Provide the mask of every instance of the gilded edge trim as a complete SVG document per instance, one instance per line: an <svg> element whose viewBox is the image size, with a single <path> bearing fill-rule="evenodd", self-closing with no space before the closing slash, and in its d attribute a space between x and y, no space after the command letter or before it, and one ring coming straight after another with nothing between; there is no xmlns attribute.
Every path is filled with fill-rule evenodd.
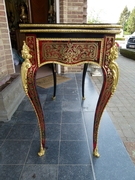
<svg viewBox="0 0 135 180"><path fill-rule="evenodd" d="M101 66L102 64L103 52L104 38L95 38L97 39L93 38L80 38L82 39L74 38L38 38L36 39L37 47L37 53L38 63L38 67L40 67L46 64L47 64L53 63L63 65L69 67L78 65L83 64L85 64L82 62L75 64L70 64L70 65L62 63L56 61L52 61L41 63L40 62L39 43L40 40L44 40L47 41L45 40L54 41L71 41L69 40L74 41L81 41L79 42L84 41L90 41L88 42L95 41L101 41L101 45L100 56L99 64L95 62L89 61L85 61L85 63L91 63L94 64Z"/></svg>
<svg viewBox="0 0 135 180"><path fill-rule="evenodd" d="M26 94L28 94L27 79L27 74L28 70L32 65L29 59L33 58L31 57L33 56L29 53L30 51L29 47L27 46L25 41L23 41L24 44L23 45L22 52L21 50L22 56L22 57L24 60L23 64L22 62L21 70L21 74L23 87Z"/></svg>
<svg viewBox="0 0 135 180"><path fill-rule="evenodd" d="M38 28L36 27L51 28L119 28L117 29L122 28L122 26L118 24L19 24L19 27L34 27Z"/></svg>
<svg viewBox="0 0 135 180"><path fill-rule="evenodd" d="M49 33L98 33L105 34L103 33L108 34L118 34L122 31L118 30L91 30L87 29L89 30L79 29L20 29L20 32L23 33L42 33L40 32Z"/></svg>

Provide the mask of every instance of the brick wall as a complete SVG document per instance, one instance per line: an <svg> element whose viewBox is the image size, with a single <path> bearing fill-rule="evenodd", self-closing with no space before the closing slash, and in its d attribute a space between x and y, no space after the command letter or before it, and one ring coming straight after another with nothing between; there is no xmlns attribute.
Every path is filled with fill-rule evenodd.
<svg viewBox="0 0 135 180"><path fill-rule="evenodd" d="M4 0L0 0L0 85L4 83L8 78L9 80L10 74L11 74L15 73L14 72L14 67L12 57L11 46L9 32L7 18L6 13L5 2Z"/></svg>
<svg viewBox="0 0 135 180"><path fill-rule="evenodd" d="M87 0L60 0L60 22L63 23L86 23L87 11ZM66 68L68 67L63 67L62 65L61 69L62 73L71 72L78 72L82 71L83 65L79 65Z"/></svg>
<svg viewBox="0 0 135 180"><path fill-rule="evenodd" d="M5 2L4 0L0 0L0 85L7 80L10 76L11 73L12 75L15 71L14 70L14 65L13 61L12 54L10 39L8 25L6 13ZM87 0L60 0L60 22L63 23L81 23L86 22L86 14L87 4ZM82 70L82 66L78 65L80 66L74 67L75 66L71 67L67 68L68 67L62 67L62 71L65 72L77 72Z"/></svg>
<svg viewBox="0 0 135 180"><path fill-rule="evenodd" d="M87 4L87 0L60 0L60 22L63 23L86 23L86 19L87 13L86 14Z"/></svg>

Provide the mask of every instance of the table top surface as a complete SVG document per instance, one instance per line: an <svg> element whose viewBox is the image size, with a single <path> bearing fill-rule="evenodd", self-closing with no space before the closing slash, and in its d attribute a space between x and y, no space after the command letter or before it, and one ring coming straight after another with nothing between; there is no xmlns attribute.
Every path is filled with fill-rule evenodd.
<svg viewBox="0 0 135 180"><path fill-rule="evenodd" d="M119 34L121 31L121 25L117 24L102 23L96 24L19 24L20 30L20 32L25 33L100 33L115 34Z"/></svg>

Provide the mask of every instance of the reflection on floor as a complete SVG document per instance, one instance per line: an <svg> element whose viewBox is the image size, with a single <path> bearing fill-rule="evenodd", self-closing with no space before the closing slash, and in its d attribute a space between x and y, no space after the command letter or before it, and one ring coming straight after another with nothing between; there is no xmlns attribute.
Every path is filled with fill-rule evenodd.
<svg viewBox="0 0 135 180"><path fill-rule="evenodd" d="M39 150L39 133L37 119L32 107L27 97L24 98L24 99L13 116L10 122L6 123L0 123L0 180L30 180L34 179L41 180L105 180L135 180L135 168L124 146L115 129L109 116L106 111L103 114L100 127L99 136L99 148L100 158L93 157L92 152L92 129L95 110L98 96L88 74L87 75L85 83L85 94L86 100L82 101L81 96L81 91L82 73L76 74L69 74L65 76L72 78L70 80L57 86L57 95L56 100L52 101L53 87L46 89L38 87L37 88L44 113L46 125L46 144L47 150L45 156L39 158L37 154Z"/></svg>

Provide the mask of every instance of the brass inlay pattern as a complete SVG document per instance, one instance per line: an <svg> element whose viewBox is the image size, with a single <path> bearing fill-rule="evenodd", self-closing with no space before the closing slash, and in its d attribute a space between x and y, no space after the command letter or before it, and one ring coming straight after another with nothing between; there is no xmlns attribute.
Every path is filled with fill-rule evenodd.
<svg viewBox="0 0 135 180"><path fill-rule="evenodd" d="M25 40L23 46L21 53L22 53L22 57L24 60L23 64L22 62L21 70L21 74L24 91L25 91L27 95L28 92L27 81L27 74L28 70L32 65L30 61L30 60L32 57L30 53L29 54L30 50L29 47L26 45Z"/></svg>
<svg viewBox="0 0 135 180"><path fill-rule="evenodd" d="M30 35L28 36L26 36L26 43L30 48L30 54L32 55L31 62L33 65L35 63L36 57L36 41L34 36Z"/></svg>
<svg viewBox="0 0 135 180"><path fill-rule="evenodd" d="M43 65L44 64L55 62L56 63L64 65L69 66L77 64L88 63L93 62L93 63L101 65L102 59L102 55L104 39L101 38L97 39L91 38L87 39L83 38L84 39L70 38L71 39L67 38L62 39L58 38L41 38L37 39L37 47L38 61L38 65L39 67ZM39 53L39 48L41 48L40 51L43 53L41 54ZM39 44L41 40L42 43L41 47Z"/></svg>
<svg viewBox="0 0 135 180"><path fill-rule="evenodd" d="M61 59L61 62L68 64L70 64L78 62L78 58L79 54L81 54L83 55L79 58L82 60L88 60L88 58L92 60L97 59L98 51L98 44L96 43L95 42L88 45L87 52L85 47L86 43L81 43L81 45L76 44L71 42L69 43L59 43L57 46L57 42L55 43L51 43L53 44L48 46L50 47L47 49L48 44L45 43L47 42L43 42L42 45L42 58L47 60L51 60L52 58L57 61L60 55ZM54 54L50 53L53 51ZM75 45L77 46L74 46ZM58 52L59 51L61 52Z"/></svg>

